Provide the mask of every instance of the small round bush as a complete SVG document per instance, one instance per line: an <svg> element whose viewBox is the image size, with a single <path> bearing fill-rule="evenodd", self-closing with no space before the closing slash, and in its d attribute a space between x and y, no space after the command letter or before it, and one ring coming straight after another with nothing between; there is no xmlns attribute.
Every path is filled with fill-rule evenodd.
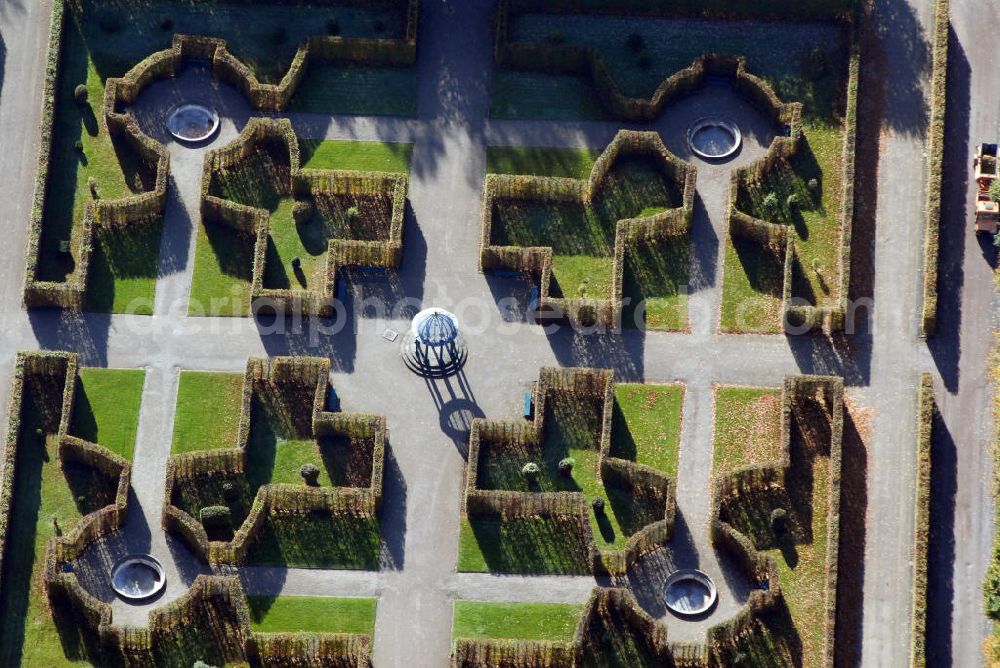
<svg viewBox="0 0 1000 668"><path fill-rule="evenodd" d="M82 106L88 102L89 92L85 84L78 84L74 89L74 99L77 104Z"/></svg>
<svg viewBox="0 0 1000 668"><path fill-rule="evenodd" d="M170 16L166 15L161 15L158 19L157 23L159 28L165 32L172 31L174 27L174 21Z"/></svg>
<svg viewBox="0 0 1000 668"><path fill-rule="evenodd" d="M84 145L82 141L83 140L77 139L74 143L74 148L77 152L82 153L84 152Z"/></svg>
<svg viewBox="0 0 1000 668"><path fill-rule="evenodd" d="M786 205L789 211L792 211L796 210L799 204L799 199L798 194L794 193L787 196Z"/></svg>
<svg viewBox="0 0 1000 668"><path fill-rule="evenodd" d="M79 509L85 506L87 502L86 496L82 495L78 495L76 498L76 503Z"/></svg>
<svg viewBox="0 0 1000 668"><path fill-rule="evenodd" d="M312 202L307 200L300 200L295 202L292 213L294 221L297 225L301 225L310 221L314 214L315 208Z"/></svg>
<svg viewBox="0 0 1000 668"><path fill-rule="evenodd" d="M540 472L540 468L537 463L533 462L528 462L522 467L521 472L524 477L529 479L533 479L537 477Z"/></svg>
<svg viewBox="0 0 1000 668"><path fill-rule="evenodd" d="M37 437L43 437L44 435L44 430L40 427L39 427L35 429L35 433Z"/></svg>
<svg viewBox="0 0 1000 668"><path fill-rule="evenodd" d="M819 191L820 185L818 179L812 178L807 182L807 186L811 192L816 193Z"/></svg>
<svg viewBox="0 0 1000 668"><path fill-rule="evenodd" d="M605 507L605 502L603 498L598 497L593 499L592 504L593 511L597 514L603 514Z"/></svg>
<svg viewBox="0 0 1000 668"><path fill-rule="evenodd" d="M762 201L762 212L765 217L769 219L776 217L779 213L780 208L777 194L773 192L769 192Z"/></svg>
<svg viewBox="0 0 1000 668"><path fill-rule="evenodd" d="M193 668L217 668L216 666L212 665L200 660L194 661Z"/></svg>
<svg viewBox="0 0 1000 668"><path fill-rule="evenodd" d="M336 19L331 19L326 22L326 30L328 35L333 36L339 35L341 30L339 23Z"/></svg>
<svg viewBox="0 0 1000 668"><path fill-rule="evenodd" d="M360 216L360 212L357 206L352 206L347 209L346 214L347 218L351 221L356 221Z"/></svg>
<svg viewBox="0 0 1000 668"><path fill-rule="evenodd" d="M98 23L101 30L107 33L114 33L120 30L121 26L121 22L119 17L115 11L110 10L103 13L99 19Z"/></svg>
<svg viewBox="0 0 1000 668"><path fill-rule="evenodd" d="M309 463L302 465L299 470L300 475L308 486L317 486L320 470L316 465Z"/></svg>
<svg viewBox="0 0 1000 668"><path fill-rule="evenodd" d="M784 534L787 528L787 511L783 508L774 508L770 514L770 524L773 532L778 535Z"/></svg>
<svg viewBox="0 0 1000 668"><path fill-rule="evenodd" d="M572 471L576 463L574 458L570 457L566 457L559 461L558 466L558 472L562 475L568 477L572 474Z"/></svg>
<svg viewBox="0 0 1000 668"><path fill-rule="evenodd" d="M271 34L271 39L274 44L283 44L287 42L288 36L287 30L284 26L279 26L274 29Z"/></svg>
<svg viewBox="0 0 1000 668"><path fill-rule="evenodd" d="M627 37L626 44L628 49L634 53L640 53L645 47L645 39L641 34L633 32Z"/></svg>
<svg viewBox="0 0 1000 668"><path fill-rule="evenodd" d="M220 506L208 506L201 509L199 517L202 524L207 531L218 530L223 530L231 528L231 512L228 507L219 505Z"/></svg>
<svg viewBox="0 0 1000 668"><path fill-rule="evenodd" d="M224 499L231 502L238 497L238 490L235 484L231 481L225 481L221 487L222 495Z"/></svg>
<svg viewBox="0 0 1000 668"><path fill-rule="evenodd" d="M547 38L547 42L552 45L560 45L565 43L565 35L562 31L558 30L553 30L548 33Z"/></svg>

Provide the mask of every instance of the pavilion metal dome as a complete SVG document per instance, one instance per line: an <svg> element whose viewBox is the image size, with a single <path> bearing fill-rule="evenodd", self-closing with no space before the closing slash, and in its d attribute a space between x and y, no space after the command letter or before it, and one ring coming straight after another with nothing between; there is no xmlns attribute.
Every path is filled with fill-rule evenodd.
<svg viewBox="0 0 1000 668"><path fill-rule="evenodd" d="M417 313L412 322L412 332L416 337L420 344L431 347L441 347L453 343L459 336L457 321L454 315L447 311L437 308L430 308Z"/></svg>

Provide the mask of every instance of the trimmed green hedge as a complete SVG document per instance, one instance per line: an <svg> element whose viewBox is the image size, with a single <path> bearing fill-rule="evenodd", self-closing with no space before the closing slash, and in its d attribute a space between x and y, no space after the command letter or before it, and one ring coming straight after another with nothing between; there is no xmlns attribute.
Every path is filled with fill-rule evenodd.
<svg viewBox="0 0 1000 668"><path fill-rule="evenodd" d="M691 225L695 190L696 168L670 154L657 133L621 130L597 159L587 179L500 174L488 174L485 181L480 252L480 271L501 270L519 271L534 276L539 282L538 312L555 313L559 319L590 326L596 324L614 326L620 322L626 250L642 239L663 239L688 234ZM560 298L551 296L552 247L499 246L493 244L494 204L504 201L535 202L568 202L588 204L596 198L616 161L627 156L642 156L654 159L682 194L682 206L652 215L616 221L611 292L608 298Z"/></svg>
<svg viewBox="0 0 1000 668"><path fill-rule="evenodd" d="M923 373L918 395L917 454L915 514L913 600L910 665L914 668L924 668L927 664L926 650L927 596L932 467L933 421L937 410L931 373Z"/></svg>
<svg viewBox="0 0 1000 668"><path fill-rule="evenodd" d="M933 40L933 61L928 139L928 172L924 256L923 302L920 329L921 337L932 336L936 330L937 319L939 256L939 231L941 220L941 205L947 98L947 78L950 22L949 17L950 0L935 0L935 26Z"/></svg>
<svg viewBox="0 0 1000 668"><path fill-rule="evenodd" d="M242 564L273 513L306 515L317 512L362 518L377 517L381 510L384 473L386 430L385 417L375 415L326 412L329 366L329 359L309 357L278 357L271 360L250 358L244 377L237 448L207 450L175 455L168 460L164 502L163 528L179 535L201 559L212 564ZM180 502L181 486L188 484L214 490L212 480L246 480L251 434L251 417L255 401L280 401L285 394L297 400L309 396L309 402L290 416L303 439L336 436L365 438L372 441L371 477L366 486L311 487L299 484L268 483L249 489L251 504L243 519L234 517L235 533L229 541L210 540L204 527ZM210 507L225 500L221 497L206 504Z"/></svg>

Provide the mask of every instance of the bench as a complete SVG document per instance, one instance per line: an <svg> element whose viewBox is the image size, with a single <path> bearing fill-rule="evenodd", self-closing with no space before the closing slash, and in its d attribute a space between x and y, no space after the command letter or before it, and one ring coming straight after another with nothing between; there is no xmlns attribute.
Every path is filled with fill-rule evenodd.
<svg viewBox="0 0 1000 668"><path fill-rule="evenodd" d="M525 419L531 419L533 415L533 406L532 395L531 391L527 391L524 396L524 400L523 415Z"/></svg>

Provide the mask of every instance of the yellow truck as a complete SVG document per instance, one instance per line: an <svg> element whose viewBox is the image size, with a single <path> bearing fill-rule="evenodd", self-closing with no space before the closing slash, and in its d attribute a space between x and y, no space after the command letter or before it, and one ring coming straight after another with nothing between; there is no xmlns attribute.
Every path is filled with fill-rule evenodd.
<svg viewBox="0 0 1000 668"><path fill-rule="evenodd" d="M1000 225L1000 205L992 200L990 193L990 187L1000 174L998 163L998 145L983 143L977 149L973 163L977 185L977 193L975 229L977 233L986 234L996 234Z"/></svg>

